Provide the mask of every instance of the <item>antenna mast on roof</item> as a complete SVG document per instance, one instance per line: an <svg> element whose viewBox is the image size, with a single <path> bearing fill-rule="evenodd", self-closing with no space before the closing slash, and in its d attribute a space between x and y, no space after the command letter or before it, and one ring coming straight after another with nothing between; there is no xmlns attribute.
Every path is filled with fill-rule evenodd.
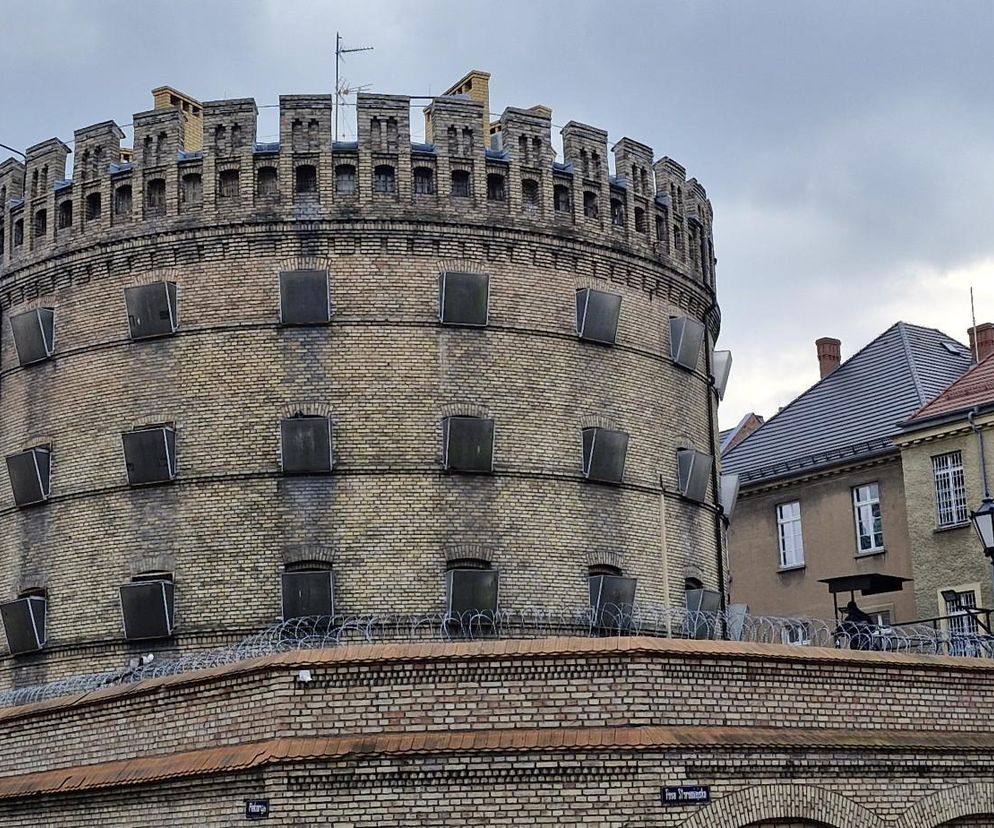
<svg viewBox="0 0 994 828"><path fill-rule="evenodd" d="M971 284L970 289L971 319L973 338L973 350L974 364L979 363L979 345L978 338L976 331L976 320L973 288Z"/></svg>
<svg viewBox="0 0 994 828"><path fill-rule="evenodd" d="M336 32L336 49L335 54L336 58L335 97L334 122L334 140L339 140L339 110L341 106L341 99L349 90L344 90L340 84L340 65L343 55L356 52L371 51L374 47L343 48L342 43L342 39L340 33Z"/></svg>

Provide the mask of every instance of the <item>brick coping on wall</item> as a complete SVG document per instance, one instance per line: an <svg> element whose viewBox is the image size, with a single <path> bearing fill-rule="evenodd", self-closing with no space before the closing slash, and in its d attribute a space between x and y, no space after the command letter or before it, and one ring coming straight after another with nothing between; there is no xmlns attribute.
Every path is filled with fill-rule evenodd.
<svg viewBox="0 0 994 828"><path fill-rule="evenodd" d="M483 660L512 661L517 659L637 657L650 658L706 658L710 659L846 665L869 668L901 667L948 672L980 672L994 675L994 660L976 658L856 651L852 650L724 641L673 639L633 636L608 638L558 637L480 641L348 645L337 647L283 652L197 670L101 688L0 710L0 724L31 717L138 696L154 694L164 689L211 683L231 677L283 670L313 669L317 667Z"/></svg>
<svg viewBox="0 0 994 828"><path fill-rule="evenodd" d="M850 729L747 727L621 727L599 726L583 728L545 728L403 733L317 737L279 738L216 748L210 748L17 775L0 778L0 800L132 786L179 779L237 773L264 767L316 761L342 761L382 757L511 753L609 752L636 753L708 748L786 750L812 748L833 750L914 751L923 749L957 753L994 750L994 734L935 733L911 733L904 731L862 731Z"/></svg>

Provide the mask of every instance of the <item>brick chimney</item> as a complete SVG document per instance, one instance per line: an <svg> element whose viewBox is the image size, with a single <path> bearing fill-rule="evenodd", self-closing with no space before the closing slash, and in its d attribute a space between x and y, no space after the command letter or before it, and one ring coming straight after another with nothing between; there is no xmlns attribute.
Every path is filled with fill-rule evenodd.
<svg viewBox="0 0 994 828"><path fill-rule="evenodd" d="M977 354L979 361L983 361L994 352L994 324L990 323L983 323L974 327L968 328L968 332L971 354Z"/></svg>
<svg viewBox="0 0 994 828"><path fill-rule="evenodd" d="M826 377L836 369L841 364L841 341L837 339L829 337L822 337L815 341L820 370L820 375L823 380Z"/></svg>

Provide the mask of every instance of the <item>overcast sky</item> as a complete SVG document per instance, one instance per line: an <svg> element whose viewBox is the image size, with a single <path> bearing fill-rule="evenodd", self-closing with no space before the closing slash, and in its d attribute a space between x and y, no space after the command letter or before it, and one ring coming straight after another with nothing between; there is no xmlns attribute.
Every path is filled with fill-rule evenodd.
<svg viewBox="0 0 994 828"><path fill-rule="evenodd" d="M332 2L285 0L79 0L2 1L4 46L0 51L0 142L21 148L54 135L69 141L75 128L110 118L129 124L132 113L151 108L150 88L168 83L199 98L254 97L260 106L277 103L278 94L328 92L333 88L335 30L342 30L347 45L374 45L375 52L350 57L343 75L354 84L369 84L372 91L413 95L437 94L472 67L491 71L491 107L549 105L556 125L575 119L607 129L612 141L628 135L677 160L705 185L714 206L719 295L724 317L720 345L734 352L733 374L720 416L725 428L751 409L768 416L818 379L813 339L824 334L841 338L845 358L899 319L938 328L963 341L970 322L968 287L975 286L978 321L994 321L994 49L994 4L988 2L887 0L677 2L509 0L482 4L447 0ZM259 140L276 137L276 110L262 109Z"/></svg>

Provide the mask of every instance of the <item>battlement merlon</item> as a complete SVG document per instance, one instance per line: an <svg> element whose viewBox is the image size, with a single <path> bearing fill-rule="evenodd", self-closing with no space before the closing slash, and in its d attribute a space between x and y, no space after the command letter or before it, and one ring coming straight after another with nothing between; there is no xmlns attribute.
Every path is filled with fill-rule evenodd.
<svg viewBox="0 0 994 828"><path fill-rule="evenodd" d="M9 158L0 163L0 211L7 210L7 201L23 197L24 174L25 168L22 162L14 158Z"/></svg>
<svg viewBox="0 0 994 828"><path fill-rule="evenodd" d="M425 109L426 131L432 133L434 141L440 152L452 155L474 155L482 145L485 149L489 144L489 130L481 133L481 126L484 116L484 105L479 101L466 97L451 97L447 96L434 99L431 105Z"/></svg>
<svg viewBox="0 0 994 828"><path fill-rule="evenodd" d="M410 98L406 96L366 93L358 93L356 99L357 125L357 135L360 149L368 149L375 152L385 152L410 154Z"/></svg>
<svg viewBox="0 0 994 828"><path fill-rule="evenodd" d="M279 97L280 120L279 131L281 148L294 152L317 152L321 150L330 150L332 139L332 120L334 101L333 95L320 94L283 95Z"/></svg>
<svg viewBox="0 0 994 828"><path fill-rule="evenodd" d="M175 161L178 153L183 147L183 136L185 117L181 110L173 108L167 109L153 109L133 115L134 133L134 147L135 157L142 168L156 167Z"/></svg>
<svg viewBox="0 0 994 828"><path fill-rule="evenodd" d="M25 195L29 195L31 199L47 197L55 181L65 178L66 162L71 151L67 145L57 138L51 138L27 148L25 155Z"/></svg>
<svg viewBox="0 0 994 828"><path fill-rule="evenodd" d="M258 110L254 99L249 98L209 101L203 104L204 149L219 155L226 155L241 152L247 155L252 153L256 140Z"/></svg>

